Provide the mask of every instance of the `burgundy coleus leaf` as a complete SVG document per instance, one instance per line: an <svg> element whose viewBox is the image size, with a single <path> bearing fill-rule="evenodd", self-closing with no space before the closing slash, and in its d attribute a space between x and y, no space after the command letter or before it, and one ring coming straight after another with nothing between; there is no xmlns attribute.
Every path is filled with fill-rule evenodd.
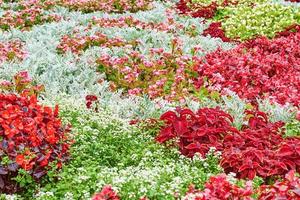
<svg viewBox="0 0 300 200"><path fill-rule="evenodd" d="M286 156L290 156L294 154L294 149L290 146L287 144L285 144L281 146L278 152L278 156L284 157Z"/></svg>
<svg viewBox="0 0 300 200"><path fill-rule="evenodd" d="M167 141L176 137L175 133L174 135L173 127L169 126L170 127L166 127L161 130L159 135L156 137L156 141L160 142L158 143L163 143Z"/></svg>
<svg viewBox="0 0 300 200"><path fill-rule="evenodd" d="M288 169L287 165L283 162L278 162L276 165L276 166L285 170L288 171Z"/></svg>
<svg viewBox="0 0 300 200"><path fill-rule="evenodd" d="M193 142L195 143L191 143L184 147L187 149L190 150L196 150L196 151L201 149L202 147L200 143L198 142Z"/></svg>
<svg viewBox="0 0 300 200"><path fill-rule="evenodd" d="M251 180L253 180L255 178L256 174L257 173L255 169L252 169L248 171L248 173L247 178Z"/></svg>
<svg viewBox="0 0 300 200"><path fill-rule="evenodd" d="M188 123L186 119L179 119L181 120L177 120L173 122L174 132L175 130L176 135L181 136L179 135L184 135L187 131L188 133L188 126L187 128Z"/></svg>
<svg viewBox="0 0 300 200"><path fill-rule="evenodd" d="M295 162L291 161L293 160L286 159L282 159L281 162L284 162L287 167L289 167L289 169L294 169L292 170L296 169L296 165Z"/></svg>
<svg viewBox="0 0 300 200"><path fill-rule="evenodd" d="M170 123L177 119L178 118L175 112L171 111L169 111L165 113L160 117L160 120L163 120L169 123Z"/></svg>
<svg viewBox="0 0 300 200"><path fill-rule="evenodd" d="M195 119L196 116L195 115L190 109L182 109L178 108L177 111L180 115L180 117L187 117L188 116L192 118L193 119Z"/></svg>

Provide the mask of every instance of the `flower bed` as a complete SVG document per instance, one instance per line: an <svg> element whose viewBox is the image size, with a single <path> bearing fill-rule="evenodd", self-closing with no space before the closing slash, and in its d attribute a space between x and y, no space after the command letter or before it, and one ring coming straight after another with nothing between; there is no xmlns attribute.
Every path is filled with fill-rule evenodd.
<svg viewBox="0 0 300 200"><path fill-rule="evenodd" d="M299 106L299 84L298 53L299 55L298 48L299 33L297 30L296 32L292 32L271 40L264 37L253 40L239 45L235 48L229 51L224 51L220 50L206 56L201 63L195 65L195 70L199 71L198 86L199 87L206 84L213 90L217 90L226 93L226 90L230 90L234 91L243 98L253 101L259 96L263 98L267 97L282 104L289 103ZM204 77L208 78L208 83L203 82Z"/></svg>
<svg viewBox="0 0 300 200"><path fill-rule="evenodd" d="M36 92L40 86L31 87L31 80L26 72L21 72L14 77L15 84L1 84L3 89L8 90L15 88L16 91L21 93L21 95L6 92L0 93L0 137L1 143L0 150L1 154L0 175L0 189L1 193L16 193L22 191L23 187L29 187L32 180L39 181L53 168L61 168L63 163L67 161L69 157L69 152L70 140L69 136L70 128L62 125L61 121L58 116L59 112L58 105L53 109L47 106L38 105L37 97L31 92Z"/></svg>
<svg viewBox="0 0 300 200"><path fill-rule="evenodd" d="M72 200L91 199L96 200L113 199L117 200L188 199L214 200L231 199L257 200L270 199L300 199L299 185L300 161L300 128L299 93L300 80L299 23L299 3L284 1L249 0L229 1L218 0L144 1L106 1L36 0L24 1L4 0L0 6L0 41L0 177L0 199L30 199L45 200L68 199Z"/></svg>

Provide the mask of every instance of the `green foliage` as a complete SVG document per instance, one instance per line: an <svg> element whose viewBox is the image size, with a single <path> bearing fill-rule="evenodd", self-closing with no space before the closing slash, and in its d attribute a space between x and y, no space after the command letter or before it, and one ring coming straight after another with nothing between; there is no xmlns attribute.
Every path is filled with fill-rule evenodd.
<svg viewBox="0 0 300 200"><path fill-rule="evenodd" d="M227 37L232 38L238 38L243 41L244 40L251 39L258 35L266 36L270 38L274 37L276 33L282 31L289 26L300 22L300 12L299 8L290 6L285 6L278 4L262 3L264 4L258 4L254 7L248 6L240 6L233 8L228 8L223 12L229 13L227 18L222 19L222 27L225 32Z"/></svg>
<svg viewBox="0 0 300 200"><path fill-rule="evenodd" d="M61 113L63 118L73 124L73 130L77 133L75 137L76 142L73 146L72 151L73 158L69 164L63 168L61 172L57 174L53 171L54 179L60 180L58 182L54 181L49 182L36 196L39 199L60 199L65 198L76 199L86 199L101 189L103 185L110 184L115 188L123 199L138 199L146 194L149 199L174 199L174 192L184 195L189 185L193 183L198 186L202 185L210 175L220 172L218 164L218 157L210 155L205 159L197 158L193 160L183 157L177 150L164 148L163 146L154 142L152 129L141 131L136 127L132 127L102 110L98 113L94 113L84 110L77 109L67 110L62 109ZM50 195L46 195L47 191Z"/></svg>
<svg viewBox="0 0 300 200"><path fill-rule="evenodd" d="M300 136L300 121L296 120L294 120L290 122L285 125L286 133L285 135L288 136Z"/></svg>

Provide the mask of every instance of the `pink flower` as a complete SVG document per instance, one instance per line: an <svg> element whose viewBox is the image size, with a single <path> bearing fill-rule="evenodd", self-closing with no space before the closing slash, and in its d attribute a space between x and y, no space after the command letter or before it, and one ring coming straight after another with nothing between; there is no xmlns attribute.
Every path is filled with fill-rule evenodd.
<svg viewBox="0 0 300 200"><path fill-rule="evenodd" d="M120 198L117 194L112 188L110 185L107 185L102 188L101 192L95 194L92 198L92 200L120 200Z"/></svg>

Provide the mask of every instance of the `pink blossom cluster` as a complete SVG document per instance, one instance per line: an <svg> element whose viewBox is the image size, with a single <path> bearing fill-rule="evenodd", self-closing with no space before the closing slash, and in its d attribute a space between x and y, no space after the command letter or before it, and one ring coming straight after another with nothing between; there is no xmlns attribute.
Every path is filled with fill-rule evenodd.
<svg viewBox="0 0 300 200"><path fill-rule="evenodd" d="M123 16L116 18L104 18L106 17L100 18L94 17L91 21L91 25L96 25L103 28L117 27L121 28L128 27L134 27L138 29L150 30L154 30L172 33L174 33L179 30L183 30L184 28L184 24L176 22L174 19L174 14L171 10L167 10L166 13L167 19L163 22L145 22L135 18L132 16ZM196 27L193 24L190 29L192 29L195 31Z"/></svg>
<svg viewBox="0 0 300 200"><path fill-rule="evenodd" d="M229 177L225 174L219 174L211 177L205 184L203 190L196 189L195 185L190 185L186 194L182 198L182 200L245 200L252 200L256 199L261 200L273 200L278 199L293 200L300 199L300 179L292 169L285 176L283 180L277 180L274 184L268 185L263 184L257 188L255 188L252 181L246 181L245 183L237 185L237 184L232 182ZM91 200L117 200L121 199L117 192L112 189L112 186L106 184L99 193L94 194ZM140 200L149 200L146 196L140 198ZM173 196L177 199L179 197Z"/></svg>
<svg viewBox="0 0 300 200"><path fill-rule="evenodd" d="M67 51L71 51L72 53L79 54L86 50L87 49L93 46L99 46L111 48L112 47L119 47L127 45L137 46L138 42L137 40L127 41L119 37L110 38L106 35L100 32L97 32L92 35L88 36L74 35L67 35L63 36L61 40L59 45L57 47L58 52L61 53L66 53Z"/></svg>
<svg viewBox="0 0 300 200"><path fill-rule="evenodd" d="M235 200L252 200L256 199L261 200L275 200L279 199L292 200L300 199L300 178L296 176L294 171L289 171L291 172L287 173L284 179L280 181L276 181L273 185L262 185L256 189L253 186L251 181L247 181L244 188L236 185L230 182L225 174L221 174L216 176L213 176L206 182L204 190L197 190L192 184L189 189L189 190L183 200L226 200L230 199ZM257 198L253 198L254 194L255 194Z"/></svg>
<svg viewBox="0 0 300 200"><path fill-rule="evenodd" d="M191 185L186 195L183 199L184 200L225 200L232 199L248 200L252 200L251 196L253 193L252 182L248 181L245 188L240 187L229 182L227 177L226 174L220 174L216 176L212 176L205 184L205 186L204 190L197 190L194 185Z"/></svg>
<svg viewBox="0 0 300 200"><path fill-rule="evenodd" d="M33 26L35 25L42 24L47 22L58 21L61 19L59 15L53 14L45 14L45 9L48 9L55 4L50 1L31 0L29 1L22 1L18 2L18 9L14 11L13 10L9 10L5 11L3 15L0 18L0 29L2 29L6 31L11 29L12 28L18 28L22 30L27 30Z"/></svg>
<svg viewBox="0 0 300 200"><path fill-rule="evenodd" d="M182 48L180 42L176 37L171 43L172 49L170 53L161 48L156 48L150 49L150 53L148 58L139 52L133 50L123 57L115 57L105 54L101 56L97 59L98 69L101 72L106 74L108 80L112 82L117 88L125 88L130 95L148 94L150 98L163 97L168 100L181 99L192 91L194 87L192 79L193 79L193 75L191 65L197 57L190 57L183 55Z"/></svg>
<svg viewBox="0 0 300 200"><path fill-rule="evenodd" d="M120 200L120 198L116 192L114 191L110 185L105 185L107 186L104 186L100 192L95 194L92 198L92 200Z"/></svg>
<svg viewBox="0 0 300 200"><path fill-rule="evenodd" d="M195 83L197 87L206 86L211 90L217 90L226 94L228 90L234 91L241 97L249 100L255 102L258 97L263 98L267 97L272 100L281 104L290 103L299 107L300 99L299 93L300 91L300 48L299 44L300 36L300 32L291 32L290 34L271 39L260 37L244 43L239 44L236 48L226 51L220 49L207 55L200 62L195 64L194 68L199 74L198 80ZM209 82L204 82L204 77L208 78Z"/></svg>
<svg viewBox="0 0 300 200"><path fill-rule="evenodd" d="M5 61L11 61L15 59L19 60L23 60L26 57L27 53L24 49L23 46L24 44L19 40L15 40L11 41L5 42L0 43L0 63L1 63Z"/></svg>
<svg viewBox="0 0 300 200"><path fill-rule="evenodd" d="M72 10L75 10L85 12L104 11L109 13L114 12L118 13L122 13L127 11L132 12L136 12L142 10L147 10L151 8L151 5L152 1L150 0L106 0L102 1L94 0L60 0L59 3L61 5L67 7Z"/></svg>

